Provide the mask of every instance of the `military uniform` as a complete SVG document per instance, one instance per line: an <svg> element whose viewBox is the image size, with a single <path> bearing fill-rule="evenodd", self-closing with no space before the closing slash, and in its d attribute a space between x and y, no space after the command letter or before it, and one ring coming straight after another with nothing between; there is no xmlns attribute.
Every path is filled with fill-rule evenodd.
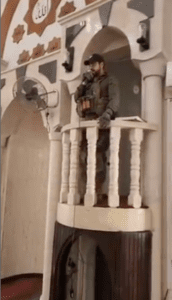
<svg viewBox="0 0 172 300"><path fill-rule="evenodd" d="M92 96L91 97L93 102L90 110L86 111L83 116L87 119L96 119L101 116L104 112L108 112L113 120L116 117L119 106L119 94L115 79L112 77L110 77L106 74L105 74L99 77L95 77L92 82L90 82L86 85L80 84L75 93L75 101L78 102L83 96L88 97Z"/></svg>
<svg viewBox="0 0 172 300"><path fill-rule="evenodd" d="M111 121L116 118L119 105L119 92L118 87L116 81L113 77L109 77L106 72L103 76L95 77L86 84L81 83L77 89L75 93L75 100L77 103L77 111L80 116L86 120L90 120L97 119L104 116L110 116ZM105 180L106 176L106 152L109 147L109 129L99 129L99 136L97 142L97 150L96 157L97 161L96 172L96 190L97 194L101 194L101 189L102 185ZM83 132L82 137L80 156L80 160L81 174L82 181L79 185L80 190L80 194L84 196L85 193L86 175L87 145L86 134L87 133ZM90 98L90 109L82 110L80 105L83 98Z"/></svg>

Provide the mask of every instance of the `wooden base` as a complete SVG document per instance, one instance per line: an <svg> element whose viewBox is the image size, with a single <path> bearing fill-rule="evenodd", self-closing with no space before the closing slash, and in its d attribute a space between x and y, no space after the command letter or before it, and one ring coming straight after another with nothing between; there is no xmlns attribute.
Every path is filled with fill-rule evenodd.
<svg viewBox="0 0 172 300"><path fill-rule="evenodd" d="M64 226L56 222L55 229L53 259L50 296L50 300L62 300L68 299L67 295L69 291L66 287L69 278L66 272L66 267L69 253L72 253L71 249L76 241L81 237L87 237L88 241L90 237L90 244L93 240L96 246L95 267L95 280L94 291L95 299L103 300L108 297L109 300L119 299L132 300L151 300L151 248L152 234L150 231L140 232L105 232L76 229ZM76 255L74 255L74 262L76 263ZM87 286L87 276L84 280ZM77 265L76 269L79 275L79 270ZM76 296L77 291L73 290ZM74 288L77 289L77 284Z"/></svg>

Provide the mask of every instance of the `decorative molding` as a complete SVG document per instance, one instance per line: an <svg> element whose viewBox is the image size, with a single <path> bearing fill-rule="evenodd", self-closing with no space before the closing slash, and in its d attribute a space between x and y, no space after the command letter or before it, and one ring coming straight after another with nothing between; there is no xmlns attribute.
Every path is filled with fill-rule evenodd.
<svg viewBox="0 0 172 300"><path fill-rule="evenodd" d="M88 5L98 0L85 0L86 5Z"/></svg>
<svg viewBox="0 0 172 300"><path fill-rule="evenodd" d="M127 7L133 9L134 9L144 14L148 17L153 17L154 15L154 0L146 0L142 1L138 0L131 0L127 3Z"/></svg>
<svg viewBox="0 0 172 300"><path fill-rule="evenodd" d="M49 42L48 47L46 51L48 53L50 53L57 50L61 48L61 38L58 38L54 37L52 41Z"/></svg>
<svg viewBox="0 0 172 300"><path fill-rule="evenodd" d="M74 21L74 19L77 19L80 17L83 17L84 19L84 16L89 14L92 11L99 8L101 5L102 7L102 3L104 4L110 1L108 0L97 0L95 1L89 5L84 6L82 9L78 10L76 10L71 14L66 15L62 17L57 20L60 25L62 25L66 24L68 27L68 24L70 21ZM79 20L75 20L77 21Z"/></svg>
<svg viewBox="0 0 172 300"><path fill-rule="evenodd" d="M19 58L17 62L18 64L22 64L29 61L31 57L29 53L29 51L23 50L23 51L19 56Z"/></svg>
<svg viewBox="0 0 172 300"><path fill-rule="evenodd" d="M47 77L50 82L51 83L55 83L56 81L57 65L57 60L56 60L49 62L39 66L39 73L40 73Z"/></svg>
<svg viewBox="0 0 172 300"><path fill-rule="evenodd" d="M147 208L146 209L142 208L138 209L130 208L124 208L96 207L89 206L91 207L80 205L71 205L64 203L58 203L57 216L57 221L61 224L70 227L85 229L89 230L106 231L111 232L122 231L131 232L152 230L152 214L151 209Z"/></svg>
<svg viewBox="0 0 172 300"><path fill-rule="evenodd" d="M76 9L76 7L74 5L74 1L70 1L72 2L66 2L64 6L62 7L61 8L60 14L58 16L59 18L64 16L75 11Z"/></svg>
<svg viewBox="0 0 172 300"><path fill-rule="evenodd" d="M42 45L38 43L38 44L34 49L33 47L33 51L31 57L33 59L35 59L39 57L44 55L46 51L45 52L44 45L43 43Z"/></svg>
<svg viewBox="0 0 172 300"><path fill-rule="evenodd" d="M62 0L51 0L51 7L49 12L47 16L42 22L37 24L35 23L34 22L32 16L34 7L38 1L39 0L30 0L29 3L29 8L24 18L25 21L28 25L28 30L27 34L30 34L34 32L38 34L40 36L42 35L45 29L48 25L53 24L56 20L56 10L59 5L61 1Z"/></svg>
<svg viewBox="0 0 172 300"><path fill-rule="evenodd" d="M14 32L12 36L13 38L13 43L19 43L22 39L25 31L24 29L24 25L18 25L14 30Z"/></svg>

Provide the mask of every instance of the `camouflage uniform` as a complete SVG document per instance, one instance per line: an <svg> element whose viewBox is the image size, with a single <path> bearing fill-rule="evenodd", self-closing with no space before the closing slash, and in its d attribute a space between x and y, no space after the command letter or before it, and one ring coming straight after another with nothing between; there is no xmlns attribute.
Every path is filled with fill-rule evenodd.
<svg viewBox="0 0 172 300"><path fill-rule="evenodd" d="M91 108L83 113L77 110L78 114L83 117L87 120L91 120L96 119L100 117L106 116L106 114L110 115L110 119L113 120L117 115L119 104L119 95L118 90L115 79L113 77L109 77L106 73L102 76L98 77L94 77L92 81L88 82L86 85L80 84L75 93L75 100L78 104L82 97L91 97ZM97 142L97 152L96 159L97 157L96 180L96 190L97 194L101 194L101 187L106 177L106 152L109 147L109 129L99 129L99 136ZM87 146L86 133L83 131L82 138L80 156L81 175L82 179L83 187L80 183L80 194L83 195L85 194L85 188L86 178L86 168L87 150Z"/></svg>

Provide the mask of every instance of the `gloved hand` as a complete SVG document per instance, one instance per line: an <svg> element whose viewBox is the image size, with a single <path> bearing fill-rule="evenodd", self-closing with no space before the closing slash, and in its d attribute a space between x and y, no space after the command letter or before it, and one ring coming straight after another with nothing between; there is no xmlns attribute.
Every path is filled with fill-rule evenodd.
<svg viewBox="0 0 172 300"><path fill-rule="evenodd" d="M93 73L90 71L83 74L83 83L87 84L88 83L92 81L94 77Z"/></svg>
<svg viewBox="0 0 172 300"><path fill-rule="evenodd" d="M98 122L101 129L105 129L109 127L110 122L111 118L110 114L108 112L104 112L102 115L102 116L99 117Z"/></svg>

